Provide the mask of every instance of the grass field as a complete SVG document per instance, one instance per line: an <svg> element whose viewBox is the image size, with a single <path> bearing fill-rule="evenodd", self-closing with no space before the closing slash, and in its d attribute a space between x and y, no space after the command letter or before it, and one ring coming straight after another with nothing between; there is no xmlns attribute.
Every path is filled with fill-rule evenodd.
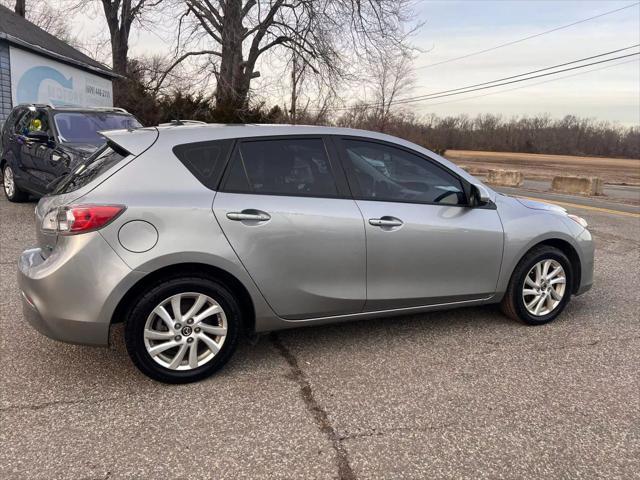
<svg viewBox="0 0 640 480"><path fill-rule="evenodd" d="M554 155L456 150L447 150L445 154L446 158L461 166L466 166L472 174L481 175L490 169L512 169L522 171L526 179L538 179L551 180L554 176L565 175L598 176L607 184L613 184L640 185L640 159L631 159Z"/></svg>

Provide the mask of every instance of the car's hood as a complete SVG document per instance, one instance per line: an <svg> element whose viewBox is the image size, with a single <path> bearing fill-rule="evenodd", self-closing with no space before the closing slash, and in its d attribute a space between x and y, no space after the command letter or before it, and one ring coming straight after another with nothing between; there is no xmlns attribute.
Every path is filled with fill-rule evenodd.
<svg viewBox="0 0 640 480"><path fill-rule="evenodd" d="M553 211L561 213L566 213L566 209L557 205L552 204L529 199L520 197L515 197L517 201L526 207L531 209L538 210Z"/></svg>

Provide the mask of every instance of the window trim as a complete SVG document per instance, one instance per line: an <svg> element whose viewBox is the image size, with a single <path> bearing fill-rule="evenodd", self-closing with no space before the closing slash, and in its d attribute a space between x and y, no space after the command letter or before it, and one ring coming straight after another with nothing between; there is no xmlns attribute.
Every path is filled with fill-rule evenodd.
<svg viewBox="0 0 640 480"><path fill-rule="evenodd" d="M320 134L288 134L284 135L258 136L237 138L235 144L231 150L222 175L218 185L218 191L225 193L253 195L307 198L348 199L353 199L349 186L336 150L328 135ZM320 140L323 144L330 170L332 176L336 187L336 195L306 195L294 193L271 193L251 191L251 192L227 189L226 184L230 173L232 160L242 144L247 143L263 141L290 140L298 140L296 139L316 140Z"/></svg>
<svg viewBox="0 0 640 480"><path fill-rule="evenodd" d="M349 135L333 135L333 139L336 144L339 156L345 172L354 200L364 201L407 204L430 205L444 207L475 208L470 205L468 181L452 170L436 160L408 147L393 142L372 138ZM374 199L363 196L359 190L358 184L354 174L351 170L351 163L347 156L346 147L343 140L350 140L371 143L401 150L414 155L422 159L432 165L443 170L452 176L460 182L465 201L465 203L455 204L449 204L433 202L409 200Z"/></svg>

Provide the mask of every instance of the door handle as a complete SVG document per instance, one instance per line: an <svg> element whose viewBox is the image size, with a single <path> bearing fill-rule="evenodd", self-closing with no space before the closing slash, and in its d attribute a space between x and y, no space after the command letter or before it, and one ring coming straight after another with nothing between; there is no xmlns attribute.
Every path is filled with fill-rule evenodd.
<svg viewBox="0 0 640 480"><path fill-rule="evenodd" d="M255 210L244 210L241 212L230 212L226 214L227 218L234 221L257 221L262 222L270 220L271 217L268 213Z"/></svg>
<svg viewBox="0 0 640 480"><path fill-rule="evenodd" d="M369 224L373 226L386 227L399 227L403 225L403 221L397 218L388 216L385 216L380 218L375 218L369 219Z"/></svg>

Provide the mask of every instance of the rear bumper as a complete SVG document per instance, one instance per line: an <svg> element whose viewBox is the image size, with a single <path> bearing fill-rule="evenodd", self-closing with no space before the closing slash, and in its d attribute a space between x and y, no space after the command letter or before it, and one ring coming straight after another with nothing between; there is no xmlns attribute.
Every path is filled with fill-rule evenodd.
<svg viewBox="0 0 640 480"><path fill-rule="evenodd" d="M115 307L114 298L133 273L104 240L98 232L62 239L48 258L44 258L39 248L24 251L19 259L18 272L18 284L21 291L24 317L37 331L53 339L66 342L90 345L107 346L108 342L111 314Z"/></svg>
<svg viewBox="0 0 640 480"><path fill-rule="evenodd" d="M40 333L52 339L72 343L101 346L105 346L107 342L109 330L109 324L94 322L89 322L77 321L59 318L53 319L49 317L46 319L42 316L35 305L23 290L21 293L22 300L23 316L28 323L36 330Z"/></svg>

